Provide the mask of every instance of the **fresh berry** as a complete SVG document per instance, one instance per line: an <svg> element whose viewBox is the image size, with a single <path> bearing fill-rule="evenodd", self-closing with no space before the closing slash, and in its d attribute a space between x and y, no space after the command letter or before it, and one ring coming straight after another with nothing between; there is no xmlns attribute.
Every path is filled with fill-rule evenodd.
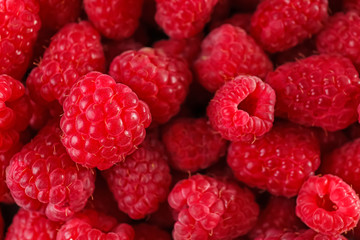
<svg viewBox="0 0 360 240"><path fill-rule="evenodd" d="M318 233L311 229L303 229L295 232L286 230L274 229L270 229L263 235L259 237L255 238L255 240L347 240L344 236L340 235L334 236L325 235L320 233Z"/></svg>
<svg viewBox="0 0 360 240"><path fill-rule="evenodd" d="M108 183L110 189L113 193L118 203L118 206L120 210L126 213L133 219L141 219L154 212L158 209L160 203L166 200L171 180L170 170L167 163L167 158L164 152L164 148L159 141L154 147L149 146L146 139L143 145L142 145L132 154L126 157L125 161L116 165L103 173Z"/></svg>
<svg viewBox="0 0 360 240"><path fill-rule="evenodd" d="M274 71L267 75L266 82L276 91L276 100L275 115L286 118L293 122L308 126L316 126L328 131L334 131L346 128L357 120L357 107L360 102L360 81L358 73L349 59L339 56L322 54L324 55L314 55L296 62L287 63L280 66Z"/></svg>
<svg viewBox="0 0 360 240"><path fill-rule="evenodd" d="M309 38L314 34L320 31L328 17L328 0L314 0L310 1L306 0L294 0L290 1L286 0L263 0L258 6L251 19L251 34L261 45L267 52L276 52L285 50L294 46Z"/></svg>
<svg viewBox="0 0 360 240"><path fill-rule="evenodd" d="M296 196L300 188L309 175L313 175L315 171L320 165L320 149L318 141L314 133L309 129L293 124L282 123L274 125L269 133L265 134L262 138L257 140L252 143L244 142L232 142L228 150L227 161L237 179L245 183L250 186L266 190L274 195L290 197Z"/></svg>
<svg viewBox="0 0 360 240"><path fill-rule="evenodd" d="M201 32L205 25L209 20L214 7L219 0L170 0L172 1L164 0L156 0L157 8L155 18L156 21L166 34L172 38L179 39L192 37Z"/></svg>
<svg viewBox="0 0 360 240"><path fill-rule="evenodd" d="M58 125L58 121L52 121L35 136L30 143L26 144L19 153L15 154L11 160L10 164L6 171L6 183L10 190L12 196L17 204L27 210L36 211L46 215L50 220L57 221L63 221L72 217L74 213L82 210L85 206L87 200L91 195L94 189L95 176L93 170L85 168L75 164L70 158L60 140L61 131Z"/></svg>
<svg viewBox="0 0 360 240"><path fill-rule="evenodd" d="M240 75L233 80L228 82L227 82L216 92L214 97L210 102L207 108L207 115L214 130L218 131L222 136L224 138L231 141L247 140L253 140L255 137L263 135L271 129L274 119L275 93L273 89L267 84L257 77L244 75Z"/></svg>
<svg viewBox="0 0 360 240"><path fill-rule="evenodd" d="M145 128L149 126L151 122L151 116L147 105L138 99L137 95L127 86L122 84L117 84L113 78L108 75L97 72L90 72L79 79L70 92L63 105L64 111L60 125L63 132L62 141L73 161L91 168L96 167L101 170L107 169L115 164L124 160L125 156L135 151L137 146L145 139Z"/></svg>
<svg viewBox="0 0 360 240"><path fill-rule="evenodd" d="M58 100L61 105L65 98L69 93L71 87L81 76L91 71L104 71L105 65L105 60L103 50L100 41L100 36L92 26L86 20L79 23L71 23L66 25L58 31L56 35L52 37L50 45L46 50L42 59L38 66L32 70L26 82L31 98L37 103L46 105L50 102Z"/></svg>
<svg viewBox="0 0 360 240"><path fill-rule="evenodd" d="M218 240L233 239L239 236L244 235L254 226L260 209L254 200L254 196L249 190L241 188L236 184L219 180L203 175L195 175L187 179L178 182L169 194L168 201L171 207L178 211L177 221L174 226L173 237L176 240L194 239L213 240Z"/></svg>
<svg viewBox="0 0 360 240"><path fill-rule="evenodd" d="M14 217L11 224L7 230L5 240L32 240L36 239L43 240L56 240L57 230L61 227L62 223L60 222L55 222L50 220L45 216L39 213L35 212L30 212L25 210L21 208Z"/></svg>
<svg viewBox="0 0 360 240"><path fill-rule="evenodd" d="M167 232L157 227L157 226L144 223L139 224L135 225L132 226L135 232L135 236L134 240L155 240L153 239L160 240L170 240L172 239L170 234Z"/></svg>
<svg viewBox="0 0 360 240"><path fill-rule="evenodd" d="M39 6L37 1L33 0L20 0L16 1L8 0L1 0L0 5L0 74L7 74L20 81L26 71L30 61L33 47L35 43L40 26L41 26L39 14Z"/></svg>
<svg viewBox="0 0 360 240"><path fill-rule="evenodd" d="M62 225L57 235L56 240L101 240L133 240L135 234L133 229L130 225L123 223L118 225L116 219L99 212L92 210L86 210L82 212L77 214L73 218Z"/></svg>
<svg viewBox="0 0 360 240"><path fill-rule="evenodd" d="M162 136L163 142L170 157L170 164L176 169L183 171L187 171L194 172L201 169L204 169L215 163L221 157L225 155L227 146L226 141L217 133L212 128L206 118L193 119L191 118L180 118L170 123L165 129Z"/></svg>
<svg viewBox="0 0 360 240"><path fill-rule="evenodd" d="M360 1L358 0L343 0L342 2L344 10L354 10L360 12Z"/></svg>
<svg viewBox="0 0 360 240"><path fill-rule="evenodd" d="M185 99L190 84L192 80L192 76L186 63L181 59L165 55L164 53L151 48L143 48L138 51L127 51L115 58L111 64L109 73L116 81L128 85L138 95L140 99L146 102L149 106L153 120L158 123L164 123L179 112L180 106Z"/></svg>
<svg viewBox="0 0 360 240"><path fill-rule="evenodd" d="M296 214L305 224L315 231L323 234L335 236L353 229L358 223L360 216L360 201L355 191L339 177L328 174L321 177L317 176L309 177L300 190L297 199Z"/></svg>
<svg viewBox="0 0 360 240"><path fill-rule="evenodd" d="M98 31L107 38L119 40L127 38L131 36L135 31L139 24L139 19L141 14L142 8L143 0L133 0L129 1L125 0L113 0L109 1L105 0L84 0L84 8L89 19L93 24Z"/></svg>
<svg viewBox="0 0 360 240"><path fill-rule="evenodd" d="M226 82L231 80L240 74L249 75L253 75L261 78L265 78L266 74L272 70L272 64L265 53L243 29L229 24L225 24L215 29L203 40L201 47L201 52L194 64L196 74L199 81L208 91L214 92L222 86Z"/></svg>

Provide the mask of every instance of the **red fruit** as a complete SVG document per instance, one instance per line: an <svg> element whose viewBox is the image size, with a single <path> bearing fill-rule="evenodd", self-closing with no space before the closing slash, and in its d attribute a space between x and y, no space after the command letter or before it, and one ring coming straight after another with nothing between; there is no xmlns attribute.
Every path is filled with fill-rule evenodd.
<svg viewBox="0 0 360 240"><path fill-rule="evenodd" d="M41 25L39 15L39 6L36 0L19 0L15 1L11 0L0 0L0 7L1 11L0 20L0 74L6 74L11 76L16 79L21 80L26 71L30 61L33 47L35 43L39 29Z"/></svg>
<svg viewBox="0 0 360 240"><path fill-rule="evenodd" d="M31 240L35 239L48 240L55 240L58 230L62 224L61 222L55 222L50 220L45 216L39 213L35 212L30 212L20 208L16 215L14 217L11 224L7 230L5 240Z"/></svg>
<svg viewBox="0 0 360 240"><path fill-rule="evenodd" d="M360 216L360 201L355 191L339 177L328 174L321 177L317 176L309 177L300 190L297 199L296 214L304 223L315 231L323 234L335 236L353 229L358 223Z"/></svg>
<svg viewBox="0 0 360 240"><path fill-rule="evenodd" d="M359 11L360 13L360 1L358 0L343 0L342 2L344 10L352 10Z"/></svg>
<svg viewBox="0 0 360 240"><path fill-rule="evenodd" d="M210 102L207 108L207 115L214 130L219 132L223 138L232 141L246 140L251 140L258 136L262 136L271 129L274 119L275 92L270 86L256 77L244 75L240 75L231 81L227 82L216 92L214 97Z"/></svg>
<svg viewBox="0 0 360 240"><path fill-rule="evenodd" d="M101 170L107 169L119 162L123 161L125 157L135 151L137 146L145 139L145 128L149 126L151 122L151 116L148 108L146 104L138 99L137 95L127 86L122 84L117 84L113 78L107 75L96 72L90 72L79 79L76 84L72 87L68 97L65 100L63 105L64 115L62 116L60 125L63 132L62 141L68 152L72 160L87 167L91 168L96 167Z"/></svg>
<svg viewBox="0 0 360 240"><path fill-rule="evenodd" d="M274 126L271 131L252 143L244 142L232 142L228 150L227 161L237 179L252 187L255 187L269 191L272 195L291 197L296 196L303 183L308 177L313 174L320 164L320 149L318 141L313 132L309 129L296 125L282 123Z"/></svg>
<svg viewBox="0 0 360 240"><path fill-rule="evenodd" d="M142 100L148 104L150 109L153 120L158 123L164 123L179 112L181 103L185 100L192 77L187 65L183 60L165 55L164 53L151 48L143 48L137 51L126 51L114 59L110 67L109 74L118 82L128 85L139 97Z"/></svg>
<svg viewBox="0 0 360 240"><path fill-rule="evenodd" d="M268 74L266 81L276 92L276 98L275 115L287 118L291 121L300 124L308 126L317 126L329 131L334 131L346 128L357 120L357 113L356 109L360 102L360 81L359 76L355 68L349 59L339 56L325 55L315 55L295 62L287 63L278 67L275 71Z"/></svg>
<svg viewBox="0 0 360 240"><path fill-rule="evenodd" d="M19 206L31 211L37 211L47 216L50 220L57 221L64 221L70 218L77 212L81 211L85 206L87 200L91 195L94 189L95 174L93 170L85 168L75 164L70 158L60 140L61 131L57 121L52 121L39 132L37 136L33 138L31 142L25 145L20 152L14 155L6 172L6 182L15 201Z"/></svg>
<svg viewBox="0 0 360 240"><path fill-rule="evenodd" d="M225 155L227 146L227 141L212 129L206 118L193 119L191 118L180 118L170 123L164 131L162 137L163 142L170 157L170 164L176 169L183 171L187 171L194 172L201 169L204 169L215 163L221 157Z"/></svg>
<svg viewBox="0 0 360 240"><path fill-rule="evenodd" d="M113 0L109 1L105 0L84 0L84 8L89 19L100 33L106 37L112 39L121 40L130 37L135 31L139 24L139 19L141 14L142 8L143 0L133 0L129 1L125 0Z"/></svg>
<svg viewBox="0 0 360 240"><path fill-rule="evenodd" d="M194 175L188 179L178 182L169 194L168 201L171 207L178 211L177 221L174 226L173 237L176 240L194 239L213 240L233 239L239 236L244 235L254 226L260 209L254 200L254 196L249 190L241 188L236 184L219 180L203 175Z"/></svg>
<svg viewBox="0 0 360 240"><path fill-rule="evenodd" d="M160 240L170 240L172 239L170 234L167 232L159 228L155 225L145 224L147 223L142 223L140 224L134 225L132 226L135 232L135 236L134 240L155 240L153 239Z"/></svg>
<svg viewBox="0 0 360 240"><path fill-rule="evenodd" d="M296 45L320 31L328 17L328 0L315 0L311 1L303 0L294 0L290 1L284 0L263 0L258 6L251 19L251 34L261 45L263 49L269 52L276 52L285 50Z"/></svg>
<svg viewBox="0 0 360 240"><path fill-rule="evenodd" d="M99 212L92 210L86 210L82 212L77 214L63 225L61 227L57 235L56 240L97 240L133 240L135 234L133 228L129 225L124 223L119 225L116 220L116 219Z"/></svg>
<svg viewBox="0 0 360 240"><path fill-rule="evenodd" d="M294 232L289 231L285 230L275 229L270 229L263 235L259 237L255 238L255 240L345 240L347 239L343 236L339 235L335 236L330 236L315 232L314 230L310 229L304 229Z"/></svg>
<svg viewBox="0 0 360 240"><path fill-rule="evenodd" d="M164 0L156 0L157 6L156 14L155 19L159 26L163 29L166 34L172 38L179 39L192 37L201 32L205 25L210 19L212 11L218 0L170 0L172 1Z"/></svg>
<svg viewBox="0 0 360 240"><path fill-rule="evenodd" d="M215 29L203 40L201 47L201 52L194 64L196 74L199 81L208 91L214 92L222 86L226 82L231 80L241 74L248 75L253 75L261 78L265 78L266 74L272 70L272 64L265 53L243 29L229 24L225 24Z"/></svg>
<svg viewBox="0 0 360 240"><path fill-rule="evenodd" d="M83 21L79 23L71 23L66 25L61 29L52 38L50 45L46 50L42 59L38 66L32 70L26 82L31 98L37 103L45 105L57 100L62 104L65 98L69 93L71 87L81 76L91 71L104 71L105 65L105 60L103 50L101 44L99 35L89 22Z"/></svg>

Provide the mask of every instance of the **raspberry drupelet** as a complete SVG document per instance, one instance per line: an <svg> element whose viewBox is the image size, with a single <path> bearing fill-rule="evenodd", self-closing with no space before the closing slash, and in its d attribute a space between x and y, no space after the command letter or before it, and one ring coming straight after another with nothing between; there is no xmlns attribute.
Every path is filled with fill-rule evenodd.
<svg viewBox="0 0 360 240"><path fill-rule="evenodd" d="M169 204L174 210L178 212L177 219L173 231L173 238L176 240L197 239L208 240L218 240L233 239L239 236L245 235L255 224L259 212L259 208L255 201L252 193L247 189L241 188L234 183L224 181L203 175L195 175L177 183L170 193L168 199Z"/></svg>
<svg viewBox="0 0 360 240"><path fill-rule="evenodd" d="M318 176L310 176L300 189L297 199L296 214L306 225L315 231L327 235L336 236L353 229L358 223L360 216L360 201L355 191L346 183L340 178L334 175L328 174L320 177Z"/></svg>
<svg viewBox="0 0 360 240"><path fill-rule="evenodd" d="M147 104L139 100L136 94L127 86L116 82L113 78L108 75L97 72L90 72L79 79L70 92L63 105L64 115L62 116L60 125L63 132L62 141L73 161L90 168L96 167L101 170L107 169L115 164L124 160L126 156L135 151L137 146L145 139L145 128L149 126L151 122L151 115Z"/></svg>
<svg viewBox="0 0 360 240"><path fill-rule="evenodd" d="M142 100L147 103L150 109L153 121L161 124L166 122L172 117L178 113L181 105L187 95L189 86L192 80L192 76L188 66L184 60L171 56L167 56L164 52L151 48L143 48L137 51L126 51L114 59L110 66L109 74L118 82L129 86L138 96Z"/></svg>
<svg viewBox="0 0 360 240"><path fill-rule="evenodd" d="M356 121L358 117L357 112L357 108L360 102L360 81L358 73L350 60L344 57L335 55L321 54L323 55L314 55L298 61L284 64L280 66L274 71L267 75L266 82L276 91L276 98L275 115L288 119L293 122L307 126L315 126L320 127L327 131L334 131L344 129Z"/></svg>
<svg viewBox="0 0 360 240"><path fill-rule="evenodd" d="M57 120L53 120L46 126L33 138L31 142L25 145L20 152L14 155L11 160L9 166L6 170L6 183L10 190L12 196L17 204L27 210L39 212L46 215L50 220L57 221L64 221L72 217L75 213L80 211L85 207L87 199L90 197L94 190L95 174L93 170L85 168L75 164L70 158L60 140L61 131Z"/></svg>
<svg viewBox="0 0 360 240"><path fill-rule="evenodd" d="M210 32L204 39L201 45L201 51L197 59L194 64L196 74L199 81L209 92L214 92L222 86L226 82L231 80L241 74L248 75L253 75L261 78L265 78L267 73L273 70L272 64L268 57L252 38L241 28L229 24L225 24Z"/></svg>
<svg viewBox="0 0 360 240"><path fill-rule="evenodd" d="M231 81L227 82L217 91L207 107L207 115L214 130L219 132L223 138L232 141L250 141L259 136L263 135L271 129L274 119L275 93L273 89L267 84L257 77L245 75L240 75Z"/></svg>

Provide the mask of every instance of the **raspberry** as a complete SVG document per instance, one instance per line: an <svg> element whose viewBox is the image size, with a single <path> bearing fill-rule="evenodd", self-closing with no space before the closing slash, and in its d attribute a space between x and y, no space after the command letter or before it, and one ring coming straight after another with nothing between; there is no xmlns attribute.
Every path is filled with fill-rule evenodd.
<svg viewBox="0 0 360 240"><path fill-rule="evenodd" d="M58 229L63 225L59 222L54 222L50 220L41 214L36 212L30 212L23 209L20 209L14 217L12 222L7 231L5 239L8 240L31 240L35 239L50 240L55 240Z"/></svg>
<svg viewBox="0 0 360 240"><path fill-rule="evenodd" d="M316 41L317 48L320 53L332 54L333 53L341 55L349 58L354 64L357 69L360 69L360 40L357 38L360 33L360 17L358 13L354 11L350 12L344 13L338 13L331 17L329 19L322 31L318 35Z"/></svg>
<svg viewBox="0 0 360 240"><path fill-rule="evenodd" d="M74 218L73 218L65 223L60 229L57 235L56 240L71 240L75 239L78 240L82 239L93 240L98 240L102 239L107 240L133 240L135 234L133 228L129 225L124 223L122 224L117 224L117 221L113 218L102 213L92 210L87 210L77 214Z"/></svg>
<svg viewBox="0 0 360 240"><path fill-rule="evenodd" d="M115 58L111 64L109 73L116 81L128 85L138 95L140 99L146 102L149 106L153 120L158 123L164 123L179 112L181 103L185 100L192 77L187 65L183 60L167 56L161 52L151 48L143 48L138 51L127 51Z"/></svg>
<svg viewBox="0 0 360 240"><path fill-rule="evenodd" d="M263 236L255 238L255 240L346 240L346 238L340 235L336 236L329 236L319 233L318 233L311 229L304 229L294 232L284 231L277 229L269 229Z"/></svg>
<svg viewBox="0 0 360 240"><path fill-rule="evenodd" d="M298 44L321 30L328 16L328 0L314 0L310 1L304 0L294 0L290 1L286 0L263 0L258 6L251 19L251 34L261 45L267 52L276 52L285 50Z"/></svg>
<svg viewBox="0 0 360 240"><path fill-rule="evenodd" d="M240 188L239 186L233 183L222 181L203 175L194 175L188 179L178 182L169 194L168 201L171 207L178 211L177 221L174 226L173 237L175 240L192 239L215 240L232 239L245 234L254 226L260 209L254 200L254 196L249 190Z"/></svg>
<svg viewBox="0 0 360 240"><path fill-rule="evenodd" d="M194 172L198 170L207 168L214 163L219 160L220 157L224 156L227 149L226 140L222 139L220 135L213 130L205 118L194 119L190 118L180 118L169 124L163 133L162 138L165 145L166 149L170 156L170 164L176 169L183 171L187 171Z"/></svg>
<svg viewBox="0 0 360 240"><path fill-rule="evenodd" d="M63 221L70 218L77 212L84 208L87 200L91 195L94 189L95 176L93 171L77 165L71 160L61 142L60 137L61 132L57 121L52 121L35 136L30 143L26 144L19 153L15 154L11 160L10 164L6 171L6 182L15 201L20 206L27 210L36 211L45 214L50 220L57 221Z"/></svg>
<svg viewBox="0 0 360 240"><path fill-rule="evenodd" d="M1 11L0 20L0 74L7 74L19 80L22 78L26 71L30 61L33 47L35 43L40 26L39 7L37 1L33 0L20 0L16 1L8 0L0 0L0 7Z"/></svg>
<svg viewBox="0 0 360 240"><path fill-rule="evenodd" d="M32 70L26 82L31 98L36 102L45 105L53 101L57 100L62 104L65 98L69 93L71 87L81 76L91 71L104 71L105 63L104 55L100 41L100 36L92 26L86 20L79 23L71 23L64 26L52 39L50 45L46 50L42 59L38 66Z"/></svg>
<svg viewBox="0 0 360 240"><path fill-rule="evenodd" d="M164 152L163 147L159 141L156 146L152 147L148 145L147 140L145 140L145 143L139 147L136 151L125 159L125 161L104 172L104 175L112 192L117 200L119 209L127 214L133 219L142 219L147 215L154 212L158 209L159 203L165 201L168 193L171 180L170 170L167 164L167 158Z"/></svg>
<svg viewBox="0 0 360 240"><path fill-rule="evenodd" d="M170 240L172 239L170 234L154 225L146 224L147 223L142 223L140 224L134 225L132 226L135 232L135 236L134 240L154 240L152 239L161 240Z"/></svg>
<svg viewBox="0 0 360 240"><path fill-rule="evenodd" d="M314 55L296 62L288 63L280 66L275 71L268 74L266 81L276 92L276 100L275 115L287 118L293 122L308 126L317 126L329 131L334 131L346 128L357 119L357 113L356 109L360 101L360 82L357 71L349 59L339 56L322 54L324 55Z"/></svg>
<svg viewBox="0 0 360 240"><path fill-rule="evenodd" d="M214 92L222 86L226 82L231 80L241 74L254 75L264 79L268 72L272 71L272 64L265 53L243 29L229 24L225 24L215 29L203 40L201 47L201 52L194 64L196 74L200 83L209 91Z"/></svg>
<svg viewBox="0 0 360 240"><path fill-rule="evenodd" d="M110 1L104 0L84 0L84 8L88 17L95 27L103 35L108 38L113 39L119 40L130 37L135 31L139 24L139 19L141 14L142 8L143 0L133 0L129 1L125 0L114 0Z"/></svg>
<svg viewBox="0 0 360 240"><path fill-rule="evenodd" d="M101 170L108 169L116 163L123 161L125 156L133 152L136 148L145 138L145 128L149 126L151 122L151 116L148 108L146 104L138 99L137 95L128 87L122 84L117 84L114 79L107 75L96 72L90 72L79 79L72 88L69 95L65 100L63 105L64 113L60 125L63 132L62 141L73 161L91 168L96 167Z"/></svg>
<svg viewBox="0 0 360 240"><path fill-rule="evenodd" d="M228 150L227 161L237 179L245 183L250 186L266 190L275 195L290 197L295 196L298 192L303 183L309 175L313 175L315 171L320 165L320 149L318 141L314 133L310 130L300 126L291 124L282 123L274 125L271 131L252 143L244 142L232 142Z"/></svg>
<svg viewBox="0 0 360 240"><path fill-rule="evenodd" d="M355 191L339 177L328 174L321 177L316 176L312 176L304 183L299 192L297 199L296 214L304 223L315 231L323 234L335 236L350 230L356 226L360 217L360 201Z"/></svg>
<svg viewBox="0 0 360 240"><path fill-rule="evenodd" d="M155 17L155 19L159 26L163 29L166 34L172 38L179 39L192 37L201 32L205 25L210 19L212 11L218 0L170 0L172 1L164 0L156 0L157 6Z"/></svg>
<svg viewBox="0 0 360 240"><path fill-rule="evenodd" d="M342 1L343 7L346 10L352 10L359 11L360 13L360 1L358 0L344 0Z"/></svg>
<svg viewBox="0 0 360 240"><path fill-rule="evenodd" d="M263 82L259 78L252 76L240 75L233 80L228 82L227 82L216 92L214 97L210 102L207 108L207 115L213 128L221 134L223 138L232 141L246 140L253 139L254 137L263 135L271 129L274 119L275 92L269 85Z"/></svg>

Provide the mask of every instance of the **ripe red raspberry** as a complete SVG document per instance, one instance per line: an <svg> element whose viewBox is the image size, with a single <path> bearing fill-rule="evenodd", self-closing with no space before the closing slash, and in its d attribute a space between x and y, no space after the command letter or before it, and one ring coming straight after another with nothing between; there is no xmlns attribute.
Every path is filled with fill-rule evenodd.
<svg viewBox="0 0 360 240"><path fill-rule="evenodd" d="M170 164L176 169L183 171L187 171L194 172L198 170L206 168L218 161L220 157L224 156L226 152L227 144L226 140L213 130L206 118L192 119L194 118L180 118L170 123L165 129L162 136L163 142L170 157Z"/></svg>
<svg viewBox="0 0 360 240"><path fill-rule="evenodd" d="M60 222L55 222L50 220L45 216L39 213L35 212L30 212L20 208L16 215L14 217L11 224L7 230L5 240L31 240L35 239L48 240L56 240L57 230L61 227L62 223Z"/></svg>
<svg viewBox="0 0 360 240"><path fill-rule="evenodd" d="M313 175L315 171L320 165L320 149L318 141L314 133L310 130L298 125L283 123L275 124L271 131L252 143L244 142L232 142L228 150L227 161L237 179L245 183L249 186L267 190L274 195L290 197L296 196L300 188L309 175Z"/></svg>
<svg viewBox="0 0 360 240"><path fill-rule="evenodd" d="M187 65L183 60L165 55L164 53L151 48L143 48L138 51L127 51L115 58L111 64L109 73L116 81L128 85L138 95L140 99L146 102L149 106L153 120L158 123L164 123L179 112L181 103L185 100L192 77Z"/></svg>
<svg viewBox="0 0 360 240"><path fill-rule="evenodd" d="M317 176L312 176L304 183L299 192L297 199L296 214L304 223L315 231L323 234L335 236L353 229L358 223L360 216L360 201L355 191L339 177L328 174L321 177Z"/></svg>
<svg viewBox="0 0 360 240"><path fill-rule="evenodd" d="M195 175L187 179L183 180L177 183L169 195L168 200L171 207L178 211L177 221L174 226L173 237L176 240L194 239L213 240L218 240L233 239L239 236L244 235L254 226L260 209L254 200L254 196L249 190L240 188L237 184L219 180L203 175Z"/></svg>
<svg viewBox="0 0 360 240"><path fill-rule="evenodd" d="M346 128L357 119L357 113L356 109L360 102L360 81L358 73L349 59L339 56L322 54L324 55L314 55L304 59L295 62L287 63L278 67L275 71L268 74L266 81L276 92L276 100L275 115L287 118L293 122L308 126L317 126L329 131L334 131Z"/></svg>
<svg viewBox="0 0 360 240"><path fill-rule="evenodd" d="M168 36L172 38L179 39L192 37L201 32L205 25L210 19L212 11L218 0L170 0L172 1L164 0L156 0L157 6L155 18L156 21Z"/></svg>
<svg viewBox="0 0 360 240"><path fill-rule="evenodd" d="M77 214L63 225L61 227L57 235L56 240L78 240L82 239L91 240L133 240L135 234L133 228L129 225L124 223L120 224L117 223L116 219L94 210L86 210L82 212Z"/></svg>
<svg viewBox="0 0 360 240"><path fill-rule="evenodd" d="M154 146L147 145L148 138L134 153L126 157L125 161L116 165L103 173L108 183L110 189L113 193L118 203L118 206L120 210L126 213L133 219L141 219L154 212L158 209L160 203L166 200L171 180L170 170L167 163L167 158L164 149L160 141Z"/></svg>
<svg viewBox="0 0 360 240"><path fill-rule="evenodd" d="M69 93L71 87L81 76L91 71L104 71L105 61L103 50L101 44L99 35L89 22L83 21L79 23L71 23L66 25L53 36L49 47L45 51L43 58L37 67L32 70L26 82L31 98L36 102L45 105L50 102L58 100L62 104L65 98Z"/></svg>
<svg viewBox="0 0 360 240"><path fill-rule="evenodd" d="M96 167L101 170L107 169L115 164L124 160L125 156L134 152L136 148L145 138L145 128L149 126L151 122L151 117L147 104L137 99L137 95L127 86L122 84L117 84L113 78L107 75L96 72L90 72L79 79L71 90L63 105L64 111L60 125L63 132L62 141L73 161L91 168Z"/></svg>
<svg viewBox="0 0 360 240"><path fill-rule="evenodd" d="M40 13L41 22L43 27L56 30L71 22L75 22L80 16L82 0L39 0L40 10L39 15Z"/></svg>
<svg viewBox="0 0 360 240"><path fill-rule="evenodd" d="M272 70L272 64L265 53L243 29L229 24L225 24L215 29L203 40L201 47L201 52L194 64L198 80L208 91L214 92L222 86L226 82L231 80L240 74L249 75L253 75L261 78L265 78L266 74Z"/></svg>
<svg viewBox="0 0 360 240"><path fill-rule="evenodd" d="M290 199L282 197L276 197L272 196L264 209L260 213L258 220L255 226L248 235L251 239L255 239L261 236L266 235L266 232L270 229L277 229L281 230L285 229L288 231L295 231L305 227L301 220L296 216L295 211L296 202L295 199Z"/></svg>
<svg viewBox="0 0 360 240"><path fill-rule="evenodd" d="M142 223L140 224L134 225L132 226L135 232L135 236L134 240L155 240L153 239L160 240L170 240L172 239L170 234L167 232L159 228L155 225L145 224L147 223Z"/></svg>
<svg viewBox="0 0 360 240"><path fill-rule="evenodd" d="M345 13L338 13L331 17L330 17L322 31L318 35L316 41L317 48L320 53L333 54L333 53L341 55L349 58L359 70L360 68L360 41L357 34L360 34L360 16L358 12L352 11Z"/></svg>
<svg viewBox="0 0 360 240"><path fill-rule="evenodd" d="M285 50L296 45L320 31L328 17L328 0L314 0L310 1L306 0L263 0L258 6L251 19L251 34L262 46L267 52L276 52Z"/></svg>
<svg viewBox="0 0 360 240"><path fill-rule="evenodd" d="M255 238L255 240L346 240L348 239L341 235L334 236L330 236L315 232L314 230L310 229L304 229L294 232L293 232L286 230L274 229L270 229L262 236Z"/></svg>
<svg viewBox="0 0 360 240"><path fill-rule="evenodd" d="M360 1L358 0L342 0L342 2L344 10L354 10L360 12Z"/></svg>
<svg viewBox="0 0 360 240"><path fill-rule="evenodd" d="M257 77L244 75L240 75L231 81L227 82L216 92L214 97L210 102L207 108L207 115L213 128L221 134L223 138L232 141L246 140L251 140L258 136L261 136L271 129L274 119L275 92L270 86Z"/></svg>
<svg viewBox="0 0 360 240"><path fill-rule="evenodd" d="M34 0L20 0L16 1L8 0L1 0L0 3L1 14L0 27L0 74L7 74L19 80L22 78L26 71L30 61L33 47L35 43L40 26L39 7L38 2Z"/></svg>
<svg viewBox="0 0 360 240"><path fill-rule="evenodd" d="M139 20L142 10L143 0L133 0L129 1L125 0L114 0L110 1L104 0L84 0L84 8L89 19L93 24L98 31L107 38L119 40L130 37L135 31L139 24Z"/></svg>
<svg viewBox="0 0 360 240"><path fill-rule="evenodd" d="M50 220L57 221L63 221L70 218L77 212L84 208L87 200L91 195L94 189L95 176L93 170L76 165L70 158L60 140L61 131L57 121L52 121L35 136L30 143L26 144L19 153L15 154L11 160L9 167L6 170L6 182L15 201L20 206L27 210L38 211L47 216Z"/></svg>

